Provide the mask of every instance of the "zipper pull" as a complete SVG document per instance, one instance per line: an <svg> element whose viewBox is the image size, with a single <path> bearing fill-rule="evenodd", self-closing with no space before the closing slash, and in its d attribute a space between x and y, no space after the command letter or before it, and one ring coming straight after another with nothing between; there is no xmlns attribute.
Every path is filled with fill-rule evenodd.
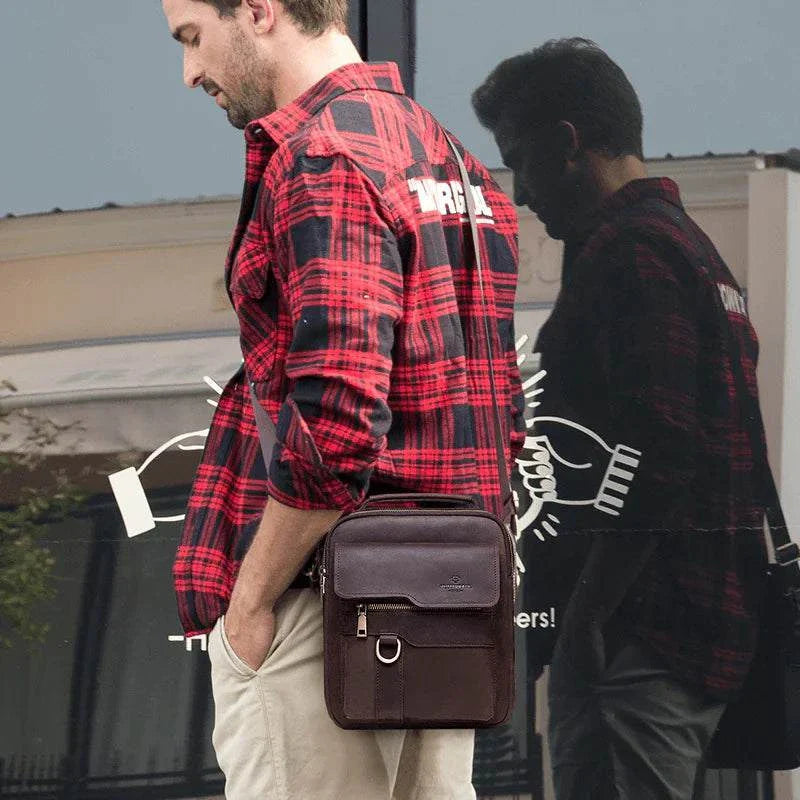
<svg viewBox="0 0 800 800"><path fill-rule="evenodd" d="M357 606L357 638L367 638L367 606L362 604Z"/></svg>

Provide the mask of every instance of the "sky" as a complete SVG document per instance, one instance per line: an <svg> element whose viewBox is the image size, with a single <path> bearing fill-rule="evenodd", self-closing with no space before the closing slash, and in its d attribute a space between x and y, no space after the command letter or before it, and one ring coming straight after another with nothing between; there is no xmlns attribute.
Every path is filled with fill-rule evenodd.
<svg viewBox="0 0 800 800"><path fill-rule="evenodd" d="M587 0L494 0L420 0L418 7L418 100L431 108L489 164L498 165L495 146L475 120L468 97L500 60L531 49L551 38L582 35L595 41L624 69L639 95L644 115L644 150L647 157L694 155L710 152L783 151L800 145L800 3L783 0ZM457 46L462 34L474 43L469 49ZM451 39L445 47L443 30Z"/></svg>
<svg viewBox="0 0 800 800"><path fill-rule="evenodd" d="M158 0L38 0L34 2L0 3L0 69L4 75L0 157L0 216L99 206L109 202L125 204L241 193L244 146L241 133L229 126L224 113L201 91L190 92L182 85L180 47L170 39ZM491 166L500 166L494 144L472 116L468 97L498 61L555 37L580 34L596 40L627 72L641 98L645 116L645 153L649 156L780 150L800 145L800 46L800 3L742 0L581 0L417 0L417 96Z"/></svg>

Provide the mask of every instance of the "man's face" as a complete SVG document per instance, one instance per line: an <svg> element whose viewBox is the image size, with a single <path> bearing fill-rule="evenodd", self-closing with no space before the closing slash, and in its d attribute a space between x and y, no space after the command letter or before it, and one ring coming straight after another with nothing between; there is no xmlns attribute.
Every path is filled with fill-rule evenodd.
<svg viewBox="0 0 800 800"><path fill-rule="evenodd" d="M246 0L242 4L233 16L221 18L211 4L197 0L162 0L163 10L173 37L182 44L184 56L184 81L189 88L200 86L227 112L228 120L234 127L242 129L251 121L273 112L276 108L272 67L257 47Z"/></svg>
<svg viewBox="0 0 800 800"><path fill-rule="evenodd" d="M588 175L580 161L570 161L553 131L521 132L518 125L508 125L497 128L495 138L504 163L513 172L514 202L520 206L528 206L539 218L546 228L548 235L555 239L564 239L581 222L586 210L588 182Z"/></svg>

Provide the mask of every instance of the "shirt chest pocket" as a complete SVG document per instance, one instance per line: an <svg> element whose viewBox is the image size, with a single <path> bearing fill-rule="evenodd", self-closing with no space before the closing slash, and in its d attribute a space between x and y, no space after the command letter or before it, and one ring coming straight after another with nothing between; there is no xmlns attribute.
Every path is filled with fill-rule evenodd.
<svg viewBox="0 0 800 800"><path fill-rule="evenodd" d="M251 224L243 234L231 268L230 283L230 290L237 312L242 301L259 301L266 295L271 271L272 248L269 236L262 231L254 231Z"/></svg>
<svg viewBox="0 0 800 800"><path fill-rule="evenodd" d="M278 289L271 265L272 254L269 239L261 233L256 234L248 229L243 236L232 265L230 279L230 292L239 319L242 349L248 374L252 380L265 380L271 375L278 347L277 335L279 310Z"/></svg>

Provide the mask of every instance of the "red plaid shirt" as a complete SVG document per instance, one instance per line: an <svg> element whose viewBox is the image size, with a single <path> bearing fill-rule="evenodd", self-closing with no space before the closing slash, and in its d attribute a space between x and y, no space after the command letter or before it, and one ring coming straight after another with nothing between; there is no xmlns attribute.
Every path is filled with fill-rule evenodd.
<svg viewBox="0 0 800 800"><path fill-rule="evenodd" d="M405 96L395 64L352 64L336 70L289 105L246 127L246 177L240 215L226 265L228 290L239 319L245 366L259 400L276 425L278 444L265 471L244 373L232 377L220 398L191 494L182 538L173 569L180 616L187 635L209 630L226 607L240 562L257 527L268 495L293 508L354 510L374 482L412 491L470 494L485 508L501 514L482 308L458 168L442 129L432 115ZM487 306L494 337L495 373L509 467L525 436L524 403L516 359L513 324L518 255L516 212L483 165L464 152L478 209Z"/></svg>
<svg viewBox="0 0 800 800"><path fill-rule="evenodd" d="M764 544L752 480L754 465L732 369L728 325L738 341L743 372L755 401L758 344L736 281L707 237L684 212L677 187L669 178L632 181L607 200L587 234L566 244L562 289L555 308L536 341L547 373L537 417L558 416L580 424L599 435L615 453L604 461L574 429L554 423L545 431L556 451L570 463L610 464L605 474L590 476L591 470L567 470L574 484L559 487L559 493L574 499L593 498L604 481L594 506L546 506L558 516L562 535L608 531L652 531L661 537L656 551L631 588L618 613L631 630L647 642L681 678L718 696L727 697L743 683L754 650L764 571Z"/></svg>

